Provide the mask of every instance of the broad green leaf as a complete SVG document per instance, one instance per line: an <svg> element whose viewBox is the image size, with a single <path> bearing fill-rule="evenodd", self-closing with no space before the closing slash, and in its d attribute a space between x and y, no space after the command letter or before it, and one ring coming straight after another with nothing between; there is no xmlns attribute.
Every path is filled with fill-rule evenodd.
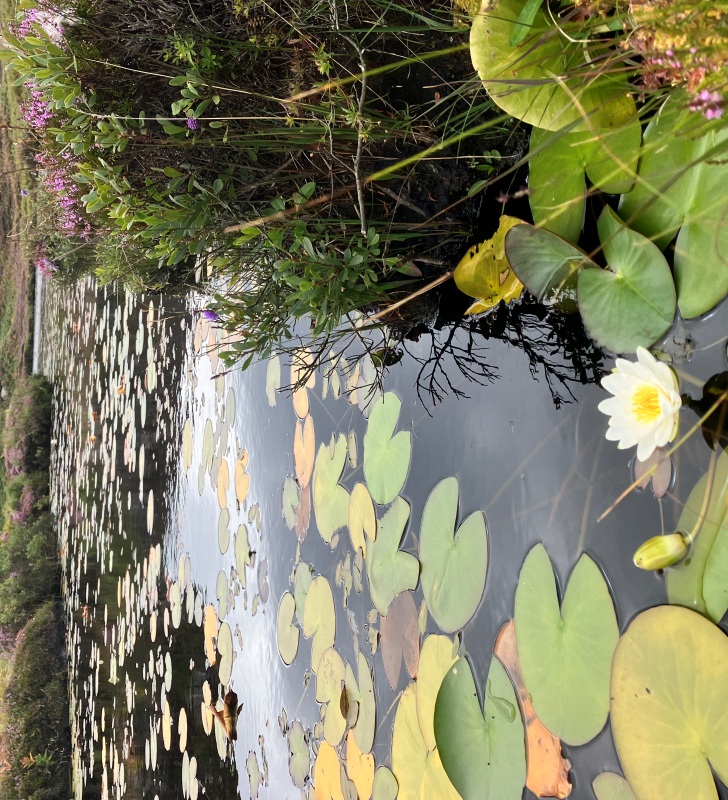
<svg viewBox="0 0 728 800"><path fill-rule="evenodd" d="M303 628L305 638L313 638L311 650L311 670L316 674L323 653L334 645L336 625L334 602L329 582L322 576L318 576L311 582L306 595Z"/></svg>
<svg viewBox="0 0 728 800"><path fill-rule="evenodd" d="M530 31L539 9L543 3L543 0L527 0L520 12L516 23L513 28L509 42L512 47L519 45L526 37Z"/></svg>
<svg viewBox="0 0 728 800"><path fill-rule="evenodd" d="M372 800L396 800L398 792L398 784L391 771L385 766L379 766L375 773L372 791Z"/></svg>
<svg viewBox="0 0 728 800"><path fill-rule="evenodd" d="M376 705L373 682L369 664L360 650L357 657L358 683L355 678L353 668L347 663L345 674L345 687L350 700L359 703L359 709L356 723L353 729L354 736L358 746L362 752L366 753L370 751L374 742L376 715Z"/></svg>
<svg viewBox="0 0 728 800"><path fill-rule="evenodd" d="M273 355L268 362L266 372L266 392L269 405L276 406L276 395L281 385L281 364L279 356Z"/></svg>
<svg viewBox="0 0 728 800"><path fill-rule="evenodd" d="M597 129L618 127L634 114L634 102L629 94L626 78L615 69L610 72L602 62L600 74L590 62L588 47L579 41L570 41L559 33L542 9L537 10L526 38L519 46L513 47L510 41L518 24L518 18L527 0L486 0L472 23L470 49L473 64L493 101L507 113L529 124L550 130L558 130L577 122L584 128L583 115L589 116L589 124Z"/></svg>
<svg viewBox="0 0 728 800"><path fill-rule="evenodd" d="M582 150L579 146L581 133L555 133L534 127L531 133L529 153L529 203L535 224L571 242L578 242L583 225L585 207L586 187Z"/></svg>
<svg viewBox="0 0 728 800"><path fill-rule="evenodd" d="M302 725L299 721L294 721L289 730L287 736L289 751L289 771L295 786L300 789L304 788L308 777L310 766L310 756L309 747L305 739L305 732Z"/></svg>
<svg viewBox="0 0 728 800"><path fill-rule="evenodd" d="M728 495L728 453L721 451L717 458L713 478L709 482L709 474L704 475L696 484L685 503L677 528L680 532L692 536L694 540L687 557L674 567L667 571L666 585L669 602L691 608L702 613L708 613L716 622L721 619L726 610L724 558L725 538L728 533L728 524L726 502ZM717 548L715 557L711 554ZM705 504L704 514L700 514ZM706 501L706 492L710 493Z"/></svg>
<svg viewBox="0 0 728 800"><path fill-rule="evenodd" d="M501 216L498 230L489 240L471 247L455 268L453 275L456 284L463 293L478 299L477 310L469 313L480 313L498 305L501 300L507 303L520 297L523 287L506 260L504 240L509 229L523 222L517 218L505 215Z"/></svg>
<svg viewBox="0 0 728 800"><path fill-rule="evenodd" d="M434 723L435 706L439 690L444 678L457 659L457 655L453 653L453 641L447 636L430 634L425 640L421 649L417 679L417 716L424 743L429 751L433 750L436 746Z"/></svg>
<svg viewBox="0 0 728 800"><path fill-rule="evenodd" d="M482 511L473 512L455 532L458 510L459 488L457 478L451 477L439 482L431 492L423 510L420 534L420 559L422 566L422 586L429 612L443 631L451 633L463 627L476 611L484 592L488 557L488 543L486 525Z"/></svg>
<svg viewBox="0 0 728 800"><path fill-rule="evenodd" d="M631 188L637 166L641 137L640 119L634 114L625 126L601 132L582 132L562 131L555 133L536 128L531 133L529 164L529 201L535 223L571 242L577 242L581 232L584 214L586 190L585 172L596 187L608 193L623 194Z"/></svg>
<svg viewBox="0 0 728 800"><path fill-rule="evenodd" d="M485 798L504 800L520 800L526 779L525 735L516 695L506 671L496 658L492 658L488 676L483 711L481 709L470 665L461 656L446 674L437 697L434 718L434 731L442 763L450 779L464 800L478 800Z"/></svg>
<svg viewBox="0 0 728 800"><path fill-rule="evenodd" d="M724 784L728 778L728 640L721 630L703 617L687 609L673 606L660 606L646 610L634 619L620 640L614 654L611 683L611 712L612 732L622 768L637 800L663 800L667 798L689 798L693 800L717 800L718 796L711 768Z"/></svg>
<svg viewBox="0 0 728 800"><path fill-rule="evenodd" d="M348 525L351 541L355 551L360 549L365 558L367 550L366 538L372 539L376 538L376 514L371 496L364 483L358 483L353 487L350 497L348 517Z"/></svg>
<svg viewBox="0 0 728 800"><path fill-rule="evenodd" d="M366 564L372 602L381 615L386 615L393 599L402 591L415 589L419 575L419 561L414 556L398 549L404 534L410 512L409 504L402 497L397 497L377 525L377 538L367 543L367 557Z"/></svg>
<svg viewBox="0 0 728 800"><path fill-rule="evenodd" d="M316 673L316 700L320 703L326 703L324 722L324 738L334 747L338 746L346 729L346 720L342 714L341 707L341 696L345 673L345 666L341 657L334 648L330 646L321 656Z"/></svg>
<svg viewBox="0 0 728 800"><path fill-rule="evenodd" d="M625 226L607 205L600 216L598 226L600 239L608 266L607 270L584 270L578 275L577 290L578 305L586 328L598 344L617 353L633 353L638 346L649 347L669 329L674 319L676 308L675 289L668 264L657 246L647 238Z"/></svg>
<svg viewBox="0 0 728 800"><path fill-rule="evenodd" d="M674 265L679 307L684 318L692 318L706 313L728 294L728 228L725 224L725 209L728 204L728 128L708 126L700 114L683 109L687 100L683 92L673 94L651 121L645 132L637 185L620 203L620 214L630 226L653 240L661 248L665 248L679 229L675 250Z"/></svg>
<svg viewBox="0 0 728 800"><path fill-rule="evenodd" d="M597 776L592 783L592 787L596 796L597 800L635 800L635 796L625 778L615 773L605 772Z"/></svg>
<svg viewBox="0 0 728 800"><path fill-rule="evenodd" d="M289 475L284 482L282 498L282 511L287 527L292 530L295 526L296 522L296 511L300 502L298 485L295 479Z"/></svg>
<svg viewBox="0 0 728 800"><path fill-rule="evenodd" d="M283 661L286 665L290 665L294 660L298 650L300 630L292 624L296 604L293 595L289 592L285 592L281 598L279 605L277 617L277 640L279 652Z"/></svg>
<svg viewBox="0 0 728 800"><path fill-rule="evenodd" d="M348 523L349 494L345 488L338 483L343 471L347 455L346 437L341 433L336 441L333 435L329 445L321 444L317 454L313 474L313 503L317 526L322 537L326 543L330 544L334 533Z"/></svg>
<svg viewBox="0 0 728 800"><path fill-rule="evenodd" d="M409 467L411 451L411 433L405 430L393 435L400 414L401 402L393 392L386 392L382 400L373 404L363 442L364 452L363 467L366 483L372 498L377 504L387 504L393 501L404 485Z"/></svg>
<svg viewBox="0 0 728 800"><path fill-rule="evenodd" d="M576 291L578 273L584 268L597 268L596 264L580 249L549 231L530 225L525 224L514 227L506 237L505 244L507 257L514 271L532 295L544 303L555 306L566 313L572 313L577 310Z"/></svg>
<svg viewBox="0 0 728 800"><path fill-rule="evenodd" d="M609 679L611 659L619 634L614 608L605 579L596 564L586 554L582 555L573 571L560 610L555 578L549 557L543 545L537 544L528 554L521 569L515 600L515 632L524 683L538 717L548 730L568 744L581 745L593 739L605 725L609 709Z"/></svg>
<svg viewBox="0 0 728 800"><path fill-rule="evenodd" d="M422 737L417 716L416 700L417 684L413 681L401 695L395 718L392 742L392 771L400 788L396 800L462 800L445 772L437 749L428 750Z"/></svg>
<svg viewBox="0 0 728 800"><path fill-rule="evenodd" d="M312 576L310 567L304 562L299 562L296 567L293 580L296 616L298 623L303 626L306 599L308 591L312 582Z"/></svg>

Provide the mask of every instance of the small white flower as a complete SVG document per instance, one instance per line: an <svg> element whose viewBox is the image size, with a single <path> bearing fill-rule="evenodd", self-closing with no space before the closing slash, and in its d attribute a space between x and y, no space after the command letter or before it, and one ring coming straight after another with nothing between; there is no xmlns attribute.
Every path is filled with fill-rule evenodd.
<svg viewBox="0 0 728 800"><path fill-rule="evenodd" d="M663 446L674 439L677 432L679 411L682 405L677 378L671 368L654 358L644 347L637 347L637 363L618 358L613 372L602 379L601 386L615 396L601 402L598 407L600 411L610 416L606 439L618 442L618 448L624 449L637 445L637 460L646 461L656 448Z"/></svg>

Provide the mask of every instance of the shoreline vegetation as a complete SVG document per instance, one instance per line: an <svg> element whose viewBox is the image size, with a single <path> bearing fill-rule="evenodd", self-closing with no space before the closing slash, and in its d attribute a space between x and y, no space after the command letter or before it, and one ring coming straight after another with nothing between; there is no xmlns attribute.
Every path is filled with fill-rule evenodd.
<svg viewBox="0 0 728 800"><path fill-rule="evenodd" d="M48 501L51 389L41 378L27 375L33 268L60 282L93 273L101 283L122 282L132 289L183 290L201 283L214 296L204 315L227 331L221 363L228 368L310 347L292 381L303 386L313 370L338 363L352 343L369 352L376 368L397 362L403 340L438 324L438 301L418 302L452 277L463 295L453 304L478 318L488 336L496 315L517 314L542 302L538 325L558 330L566 313L582 323L594 347L627 355L660 342L680 312L685 320L705 315L728 295L726 78L728 74L728 3L706 0L496 0L479 8L440 3L331 0L295 5L257 0L25 1L2 0L2 228L6 245L0 267L0 381L3 391L0 564L0 630L8 655L2 662L4 701L0 719L0 799L59 800L68 792L67 690L64 686L57 545Z"/></svg>
<svg viewBox="0 0 728 800"><path fill-rule="evenodd" d="M35 266L37 256L29 233L37 224L37 205L34 198L34 181L25 162L23 141L26 134L21 111L22 94L8 71L3 68L0 95L0 160L4 186L0 196L0 229L3 245L0 261L0 441L3 445L0 472L0 794L1 800L67 800L69 791L70 737L64 615L62 609L56 524L49 509L49 472L52 388L44 378L29 374L32 367ZM6 19L13 9L2 3L2 16Z"/></svg>
<svg viewBox="0 0 728 800"><path fill-rule="evenodd" d="M146 1L127 8L109 0L32 0L6 17L4 58L23 89L27 161L39 178L37 198L43 213L35 240L40 268L60 281L92 272L103 282L118 280L133 288L181 289L202 281L215 299L207 311L229 334L220 357L227 368L310 346L298 382L355 344L378 354L380 365L421 322L422 304L406 302L452 277L474 301L464 313L485 314L503 303L517 308L524 289L559 313L578 309L589 334L600 347L623 354L656 342L672 323L677 305L686 318L706 313L728 293L728 277L708 252L723 252L723 237L699 244L720 216L724 194L709 198L694 189L707 178L722 187L723 122L728 18L726 3L698 0L497 0L483 5L362 0L356 3L318 2L301 7L251 0ZM612 256L596 219L613 239L618 224L627 238L651 239L665 254L647 267L656 303L639 301L644 291L603 290L591 266L626 275L631 269ZM455 269L461 255L513 216L520 224L499 234L494 257ZM668 171L654 154L666 137L672 144ZM551 253L532 269L530 245ZM305 318L311 325L306 336L294 324ZM550 235L574 246L564 250ZM610 228L604 210L616 212Z"/></svg>

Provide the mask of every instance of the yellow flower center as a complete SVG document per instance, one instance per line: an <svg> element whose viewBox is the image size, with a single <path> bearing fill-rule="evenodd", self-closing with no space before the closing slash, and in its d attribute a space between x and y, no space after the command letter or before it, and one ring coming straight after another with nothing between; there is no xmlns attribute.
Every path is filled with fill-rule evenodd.
<svg viewBox="0 0 728 800"><path fill-rule="evenodd" d="M657 387L650 385L641 385L634 393L632 397L631 408L633 414L636 421L644 424L653 422L659 417L661 412Z"/></svg>

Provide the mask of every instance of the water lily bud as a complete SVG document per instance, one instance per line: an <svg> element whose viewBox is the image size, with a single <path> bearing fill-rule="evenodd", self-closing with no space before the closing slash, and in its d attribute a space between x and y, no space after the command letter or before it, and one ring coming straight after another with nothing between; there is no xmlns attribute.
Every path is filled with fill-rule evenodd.
<svg viewBox="0 0 728 800"><path fill-rule="evenodd" d="M633 560L635 565L639 568L647 570L655 570L667 568L679 562L686 554L688 547L688 543L682 533L677 532L671 534L655 536L643 543L634 554Z"/></svg>

